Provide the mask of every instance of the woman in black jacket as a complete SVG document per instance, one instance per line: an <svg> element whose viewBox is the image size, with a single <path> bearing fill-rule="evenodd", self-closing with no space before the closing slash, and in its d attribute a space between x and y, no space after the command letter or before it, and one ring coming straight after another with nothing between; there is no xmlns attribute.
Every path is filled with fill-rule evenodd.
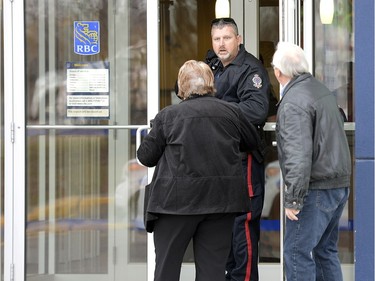
<svg viewBox="0 0 375 281"><path fill-rule="evenodd" d="M196 270L196 280L206 281L213 280L218 281L225 280L225 267L231 244L232 225L236 214L249 212L249 197L241 165L242 153L256 150L259 144L259 138L255 127L246 121L238 107L214 97L214 77L208 65L203 62L189 60L181 67L178 77L179 95L183 101L179 104L166 107L157 114L150 132L144 139L137 152L138 159L146 166L151 167L156 166L151 184L146 187L145 214L145 221L147 232L154 232L154 239L156 255L155 281L179 281L182 259L189 243L192 238Z"/></svg>

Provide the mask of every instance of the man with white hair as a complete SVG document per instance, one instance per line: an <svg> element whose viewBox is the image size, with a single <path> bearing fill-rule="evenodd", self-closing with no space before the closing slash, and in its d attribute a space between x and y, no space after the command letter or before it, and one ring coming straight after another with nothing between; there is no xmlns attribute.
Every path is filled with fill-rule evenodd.
<svg viewBox="0 0 375 281"><path fill-rule="evenodd" d="M281 99L278 106L276 125L276 131L279 160L285 184L284 195L284 204L286 219L286 230L284 240L284 258L287 281L339 281L343 280L337 246L339 231L339 221L348 198L351 172L351 158L348 144L343 125L344 119L337 105L334 95L320 82L309 73L307 60L303 50L298 46L290 43L280 42L274 55L272 64L275 76L281 85Z"/></svg>

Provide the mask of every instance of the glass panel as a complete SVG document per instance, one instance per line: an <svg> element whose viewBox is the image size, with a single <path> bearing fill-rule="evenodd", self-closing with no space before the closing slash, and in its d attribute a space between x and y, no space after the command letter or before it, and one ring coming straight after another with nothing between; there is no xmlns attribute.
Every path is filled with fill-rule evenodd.
<svg viewBox="0 0 375 281"><path fill-rule="evenodd" d="M276 141L275 131L267 131L265 134L268 152L265 161L265 195L261 221L261 231L259 245L259 258L260 262L271 263L280 263L281 256L280 249L281 246L280 241L280 177L281 173L277 155L277 147L272 144Z"/></svg>
<svg viewBox="0 0 375 281"><path fill-rule="evenodd" d="M355 131L346 131L346 133L352 158L352 169L350 197L346 205L340 220L340 228L338 248L339 252L339 256L341 263L352 264L354 263L354 225L353 227L354 219L354 203L355 185L354 183L355 167L354 163L355 159L355 149L354 145L355 139Z"/></svg>
<svg viewBox="0 0 375 281"><path fill-rule="evenodd" d="M262 30L259 34L259 48L260 58L263 62L268 72L269 76L273 89L275 97L279 100L279 84L273 72L273 68L271 66L272 58L275 51L275 48L279 40L279 1L262 0L260 1L259 16L259 30Z"/></svg>
<svg viewBox="0 0 375 281"><path fill-rule="evenodd" d="M189 59L204 60L206 55L207 50L211 48L210 30L211 26L211 20L214 18L215 0L203 1L176 0L178 1L160 1L160 92L160 109L173 103L179 102L174 92L178 71L184 62Z"/></svg>
<svg viewBox="0 0 375 281"><path fill-rule="evenodd" d="M28 124L104 124L120 122L124 124L145 124L147 119L146 83L146 0L129 2L125 1L100 1L96 0L88 1L76 1L72 0L56 1L35 1L26 1L26 48L27 96ZM87 67L101 69L108 64L110 68L110 79L109 100L111 108L109 118L87 118L91 116L95 117L99 115L88 115L92 107L107 108L94 104L91 98L91 106L76 103L75 105L67 104L73 94L82 94L86 92L93 94L100 94L98 83L90 85L98 89L82 89L85 81L81 81L81 91L68 89L73 86L78 87L71 78L68 86L67 62L82 62L89 63ZM85 107L87 114L81 118L69 116L68 109ZM86 39L87 45L96 46L91 49L100 50L97 54L89 55L81 51L88 47L82 46ZM90 22L98 24L85 27ZM87 39L95 35L97 40ZM77 21L80 26L74 26ZM92 83L94 79L87 80ZM95 72L89 72L89 76ZM118 112L124 113L118 116Z"/></svg>
<svg viewBox="0 0 375 281"><path fill-rule="evenodd" d="M108 265L107 261L109 253L109 211L112 198L109 197L108 186L107 154L108 146L107 131L96 132L89 136L83 131L78 133L61 131L56 131L49 133L34 130L28 134L27 146L28 150L28 162L27 235L27 273L31 274L52 272L59 273L108 273Z"/></svg>
<svg viewBox="0 0 375 281"><path fill-rule="evenodd" d="M277 154L277 148L272 144L276 139L274 131L267 131L265 135L268 148L267 158L265 160L265 196L261 222L261 231L259 245L259 256L260 262L280 263L280 173L280 169ZM259 48L260 58L263 62L268 72L273 90L273 97L271 101L268 122L274 122L276 115L276 104L279 99L279 84L274 75L271 63L275 48L279 40L279 1L268 1L260 1L259 18L259 28L261 31L259 34Z"/></svg>
<svg viewBox="0 0 375 281"><path fill-rule="evenodd" d="M319 12L315 12L315 32L314 36L315 47L314 52L315 56L314 60L315 66L314 68L315 76L319 79L336 95L338 104L344 111L349 122L354 122L353 89L353 75L354 53L354 40L353 17L353 0L334 0L334 14L332 24L322 24ZM315 1L315 11L319 11L319 5L319 1Z"/></svg>
<svg viewBox="0 0 375 281"><path fill-rule="evenodd" d="M55 274L66 275L71 280L83 280L85 273L90 280L97 275L98 280L146 280L147 235L143 227L142 211L143 187L147 181L147 169L135 162L135 131L131 128L112 129L106 125L146 125L147 115L146 86L146 0L112 1L92 0L88 1L66 0L61 1L33 0L25 1L26 51L27 150L26 221L26 269L27 279L38 279L42 275L53 278Z"/></svg>
<svg viewBox="0 0 375 281"><path fill-rule="evenodd" d="M320 16L319 1L315 1L315 7L314 34L314 40L315 44L314 51L314 72L316 77L320 80L336 95L338 104L343 110L349 122L354 122L354 92L353 84L354 48L353 7L353 0L334 0L333 20L331 24L322 24ZM353 166L351 195L347 207L342 217L340 228L339 254L342 263L354 263L353 218L353 212L355 187L353 177L355 173ZM350 145L353 162L355 158L354 151L354 132L348 130L347 134Z"/></svg>

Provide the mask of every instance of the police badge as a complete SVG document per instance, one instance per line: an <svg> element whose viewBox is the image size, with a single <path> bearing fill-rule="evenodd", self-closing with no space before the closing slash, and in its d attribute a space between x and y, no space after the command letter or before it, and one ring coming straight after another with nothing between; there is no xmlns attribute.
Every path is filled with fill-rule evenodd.
<svg viewBox="0 0 375 281"><path fill-rule="evenodd" d="M262 87L262 80L258 74L255 74L252 80L253 84L254 87L258 88L258 89Z"/></svg>

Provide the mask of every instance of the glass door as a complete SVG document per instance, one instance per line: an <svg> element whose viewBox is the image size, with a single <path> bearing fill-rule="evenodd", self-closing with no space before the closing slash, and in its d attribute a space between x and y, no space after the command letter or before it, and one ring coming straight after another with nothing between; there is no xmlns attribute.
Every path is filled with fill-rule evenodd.
<svg viewBox="0 0 375 281"><path fill-rule="evenodd" d="M36 0L32 1L7 1L5 15L9 15L8 22L9 32L5 33L7 40L9 75L8 91L7 131L10 137L7 171L9 191L7 196L9 230L6 234L6 266L12 270L5 270L6 279L31 280L147 280L147 235L143 228L142 206L144 186L147 182L147 169L135 161L136 131L139 127L147 126L147 114L152 111L148 106L158 107L156 102L148 102L148 87L154 90L158 87L148 85L148 64L153 63L157 68L157 56L148 62L147 29L147 1L131 0L125 1L58 1Z"/></svg>

